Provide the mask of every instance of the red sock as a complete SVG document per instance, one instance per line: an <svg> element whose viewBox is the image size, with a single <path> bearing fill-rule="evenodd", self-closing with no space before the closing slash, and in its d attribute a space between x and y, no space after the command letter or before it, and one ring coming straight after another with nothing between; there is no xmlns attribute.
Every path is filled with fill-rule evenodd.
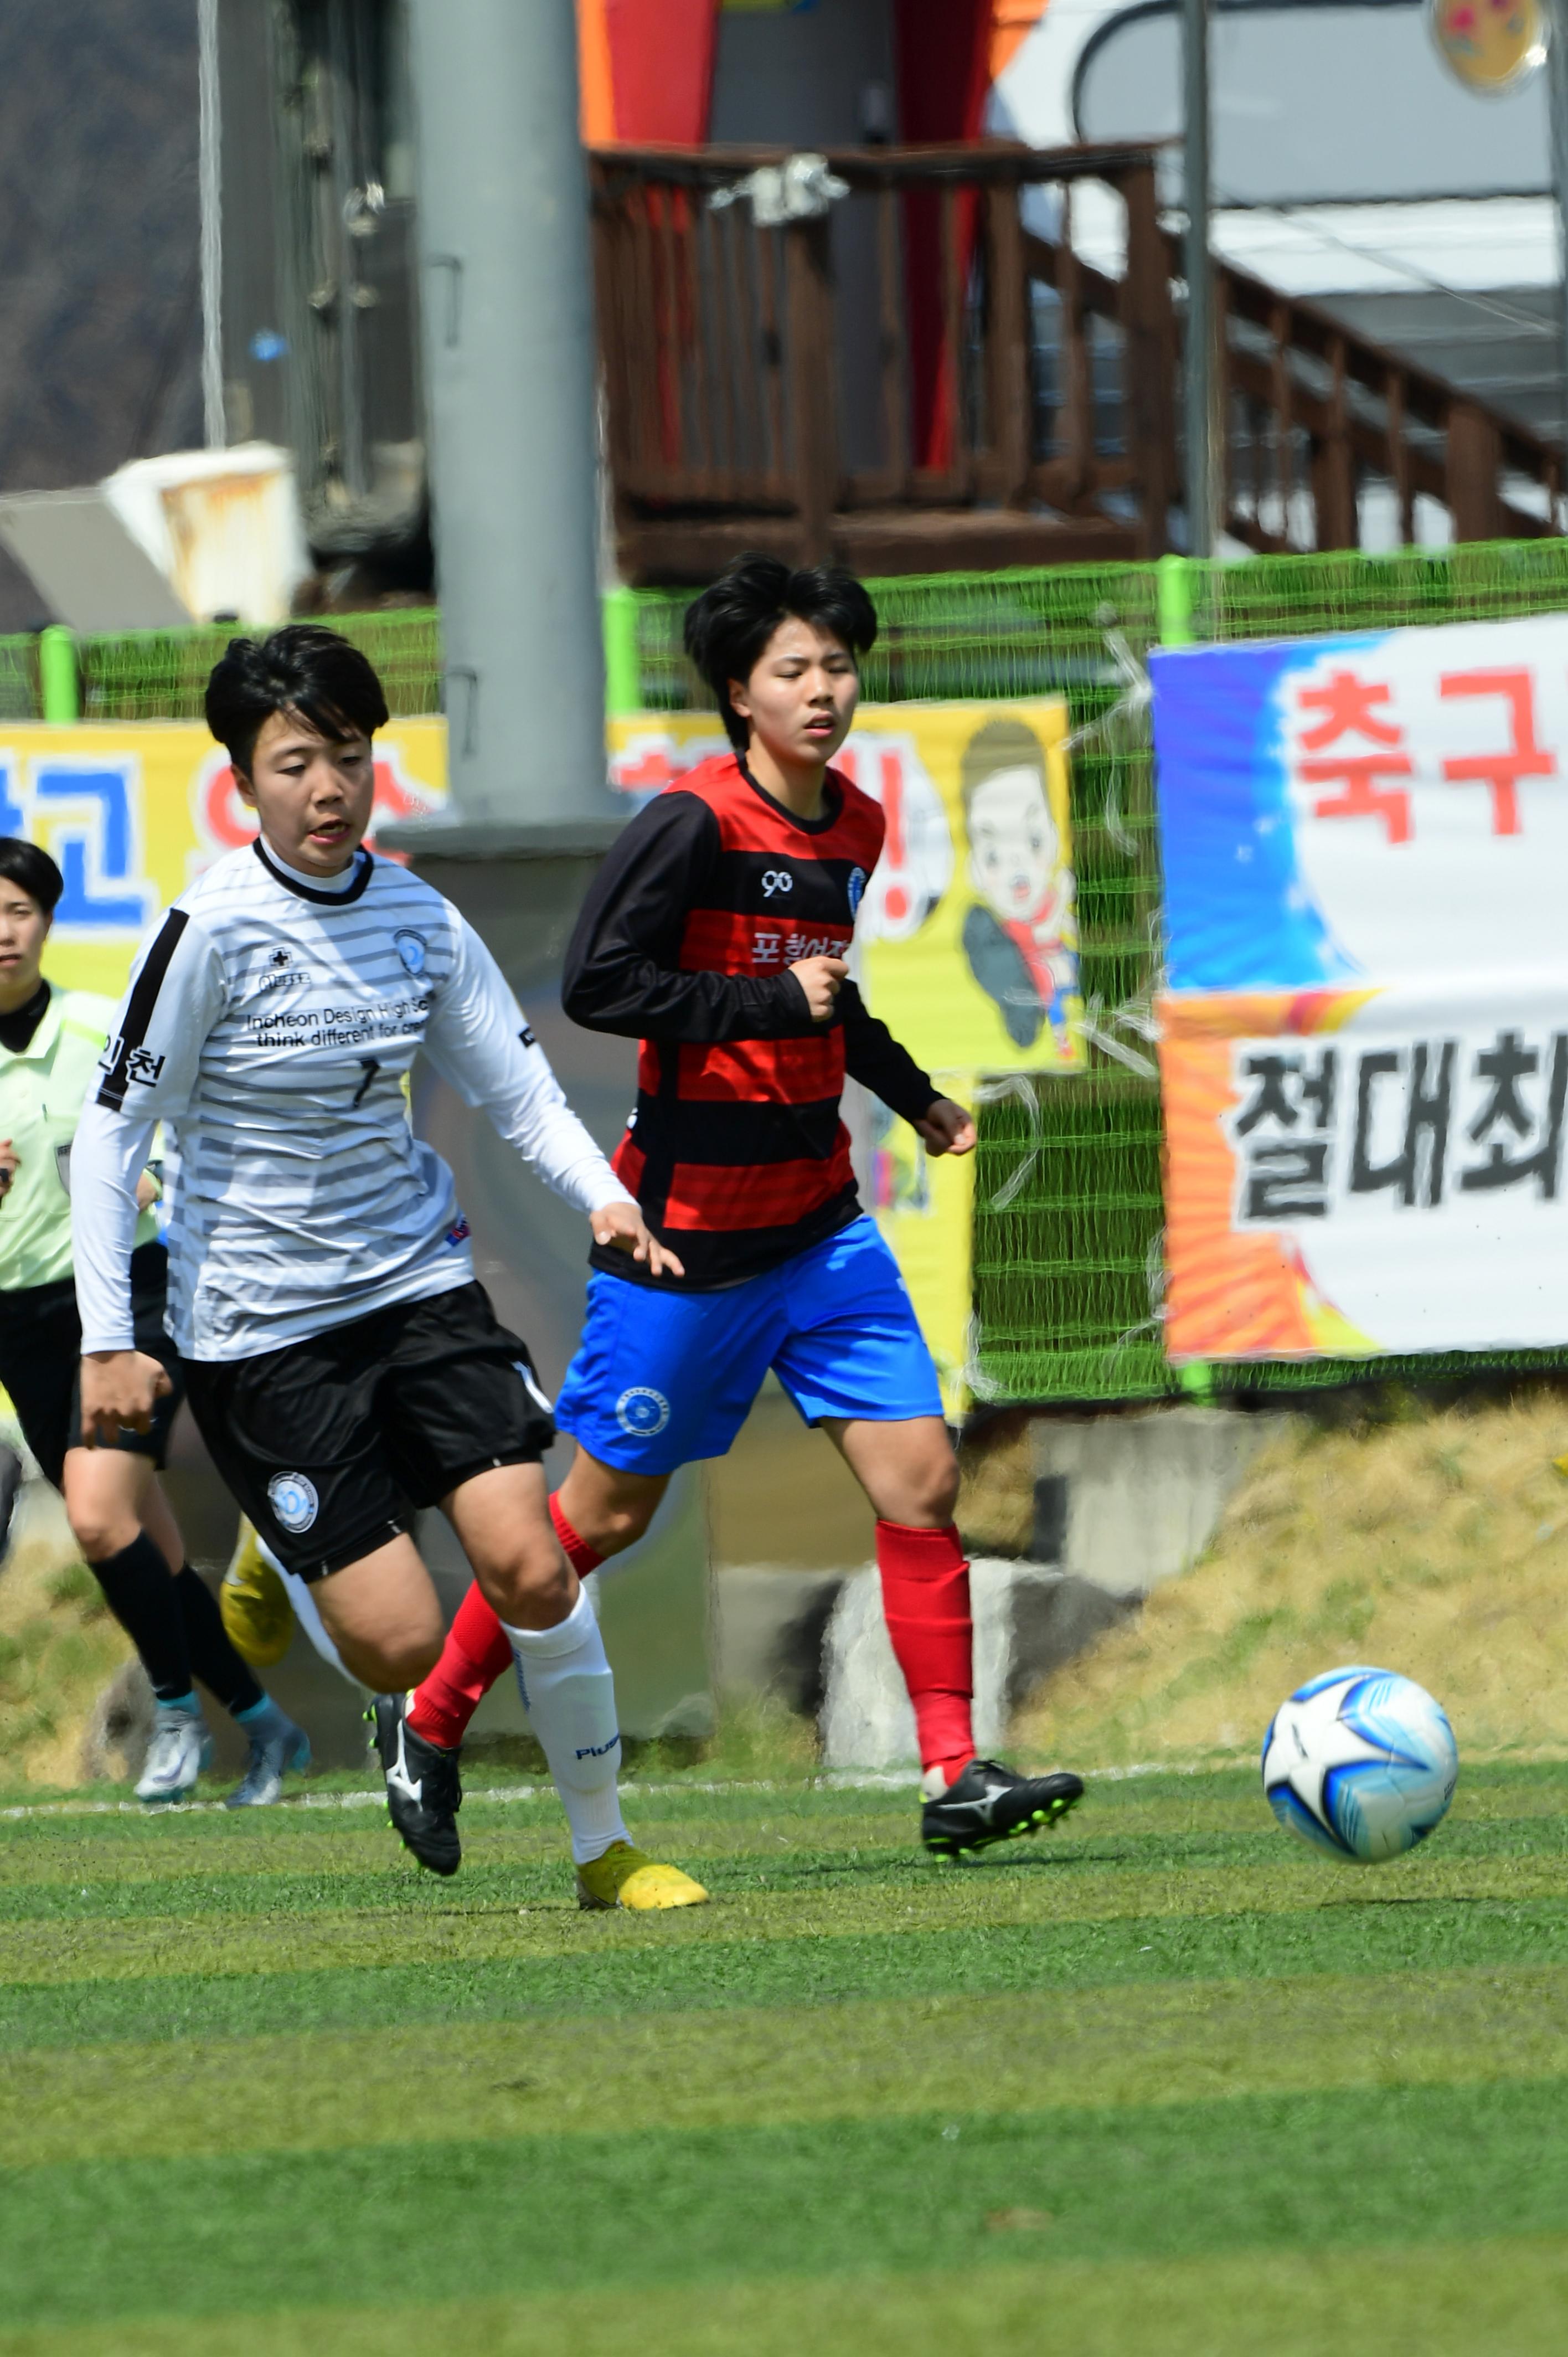
<svg viewBox="0 0 1568 2357"><path fill-rule="evenodd" d="M473 1714L485 1694L512 1663L511 1644L492 1608L475 1582L463 1598L438 1662L416 1689L408 1712L408 1724L426 1740L450 1749L461 1745Z"/></svg>
<svg viewBox="0 0 1568 2357"><path fill-rule="evenodd" d="M475 1582L465 1595L436 1664L415 1691L407 1721L424 1739L451 1749L460 1745L481 1698L512 1663L511 1645L496 1614ZM581 1577L597 1567L602 1560L575 1532L553 1495L549 1501L552 1520L564 1550Z"/></svg>
<svg viewBox="0 0 1568 2357"><path fill-rule="evenodd" d="M551 1519L558 1539L569 1561L581 1579L601 1567L605 1558L580 1537L560 1507L559 1493L552 1493L549 1502Z"/></svg>
<svg viewBox="0 0 1568 2357"><path fill-rule="evenodd" d="M950 1782L974 1755L971 1713L972 1692L972 1640L968 1566L955 1525L940 1530L917 1529L879 1520L875 1527L886 1628L914 1708L922 1768L940 1770Z"/></svg>

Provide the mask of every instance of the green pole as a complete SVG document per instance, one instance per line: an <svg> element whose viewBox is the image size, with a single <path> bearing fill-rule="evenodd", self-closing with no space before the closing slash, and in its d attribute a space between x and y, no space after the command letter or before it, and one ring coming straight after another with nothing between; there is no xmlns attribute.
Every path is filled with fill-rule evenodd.
<svg viewBox="0 0 1568 2357"><path fill-rule="evenodd" d="M637 599L632 589L620 586L603 592L602 614L607 715L616 716L638 712L642 705Z"/></svg>
<svg viewBox="0 0 1568 2357"><path fill-rule="evenodd" d="M46 627L39 635L38 662L43 720L53 725L70 725L81 718L80 683L74 634L67 628L58 624Z"/></svg>
<svg viewBox="0 0 1568 2357"><path fill-rule="evenodd" d="M1165 648L1188 647L1196 642L1193 621L1195 568L1190 559L1173 553L1159 558L1156 567L1156 607L1159 643Z"/></svg>
<svg viewBox="0 0 1568 2357"><path fill-rule="evenodd" d="M1193 561L1174 552L1160 558L1156 565L1156 614L1159 641L1163 648L1185 648L1196 643L1193 618L1195 583L1197 569ZM1180 1388L1195 1404L1206 1406L1215 1405L1214 1372L1207 1362L1196 1361L1182 1368L1177 1375Z"/></svg>

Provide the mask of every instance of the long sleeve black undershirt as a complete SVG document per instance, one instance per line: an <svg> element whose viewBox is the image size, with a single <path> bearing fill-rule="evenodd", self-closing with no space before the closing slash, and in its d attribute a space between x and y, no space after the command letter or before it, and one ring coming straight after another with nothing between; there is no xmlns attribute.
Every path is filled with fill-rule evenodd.
<svg viewBox="0 0 1568 2357"><path fill-rule="evenodd" d="M814 1028L804 992L791 974L760 977L679 970L681 939L688 909L700 905L719 851L718 823L707 804L693 794L663 794L630 822L607 856L585 902L567 951L562 1001L570 1018L588 1028L666 1043L709 1043L809 1035Z"/></svg>
<svg viewBox="0 0 1568 2357"><path fill-rule="evenodd" d="M664 793L629 823L607 856L584 904L566 954L562 1003L571 1019L588 1028L672 1045L809 1036L816 1029L802 987L791 973L762 977L680 970L681 940L689 909L703 906L720 848L718 823L710 807L694 794ZM905 1119L918 1121L940 1093L882 1022L867 1011L854 984L845 982L832 1020L843 1026L847 1072Z"/></svg>
<svg viewBox="0 0 1568 2357"><path fill-rule="evenodd" d="M913 1125L925 1115L940 1094L929 1076L890 1033L886 1024L867 1011L856 985L846 980L840 993L835 1016L844 1029L847 1073L896 1113Z"/></svg>

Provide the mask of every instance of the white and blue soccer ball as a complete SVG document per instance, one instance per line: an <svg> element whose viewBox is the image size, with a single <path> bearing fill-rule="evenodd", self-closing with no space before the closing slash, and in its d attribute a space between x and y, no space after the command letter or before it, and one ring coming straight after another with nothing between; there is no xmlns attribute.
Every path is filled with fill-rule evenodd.
<svg viewBox="0 0 1568 2357"><path fill-rule="evenodd" d="M1302 1685L1281 1706L1263 1740L1261 1768L1265 1796L1280 1823L1311 1846L1348 1862L1379 1863L1402 1854L1423 1839L1445 1816L1457 1781L1458 1759L1453 1730L1443 1708L1423 1688L1398 1673L1355 1665L1332 1671Z"/></svg>

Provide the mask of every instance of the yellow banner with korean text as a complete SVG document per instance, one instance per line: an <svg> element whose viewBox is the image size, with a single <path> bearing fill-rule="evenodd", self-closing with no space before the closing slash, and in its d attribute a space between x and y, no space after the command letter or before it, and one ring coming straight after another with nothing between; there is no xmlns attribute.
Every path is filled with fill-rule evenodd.
<svg viewBox="0 0 1568 2357"><path fill-rule="evenodd" d="M138 943L154 920L201 870L227 852L255 838L255 820L238 794L227 756L200 724L0 725L0 834L21 835L50 852L66 883L45 958L45 973L60 985L120 997ZM442 719L418 718L394 722L375 739L376 816L381 821L413 818L443 806L446 798L446 728Z"/></svg>
<svg viewBox="0 0 1568 2357"><path fill-rule="evenodd" d="M854 958L868 1004L953 1096L972 1103L973 1074L1017 1069L1072 1073L1083 1066L1063 704L863 706L838 763L887 812L887 845L861 900ZM66 881L44 967L59 985L120 996L140 941L163 909L212 861L255 838L254 817L241 799L226 756L198 723L0 725L0 834L20 834L51 852ZM865 1163L867 1199L899 1260L954 1413L962 1407L970 1318L973 1160L928 1159L915 1134L876 1109ZM640 800L725 744L714 715L637 715L609 723L610 776L629 799ZM394 721L376 737L376 818L402 822L444 807L447 793L446 722L433 717Z"/></svg>

